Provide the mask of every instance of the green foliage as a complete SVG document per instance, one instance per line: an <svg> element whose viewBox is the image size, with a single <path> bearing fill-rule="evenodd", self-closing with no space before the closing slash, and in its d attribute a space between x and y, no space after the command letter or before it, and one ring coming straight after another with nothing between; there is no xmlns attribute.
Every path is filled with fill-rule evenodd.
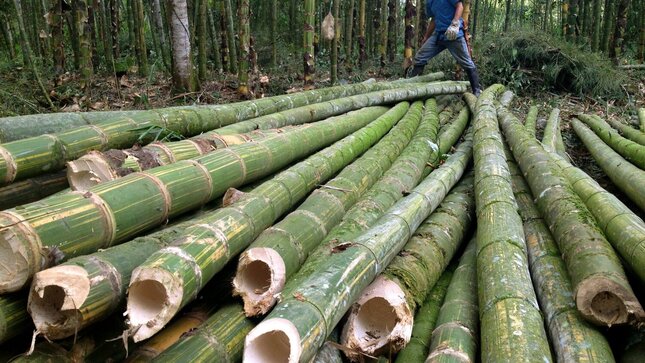
<svg viewBox="0 0 645 363"><path fill-rule="evenodd" d="M504 83L519 91L537 92L545 89L570 92L582 95L611 97L624 95L621 87L627 80L626 74L613 66L609 59L601 54L582 50L576 45L547 34L524 30L510 33L497 37L492 42L488 36L486 44L479 44L478 65L481 69L484 83Z"/></svg>

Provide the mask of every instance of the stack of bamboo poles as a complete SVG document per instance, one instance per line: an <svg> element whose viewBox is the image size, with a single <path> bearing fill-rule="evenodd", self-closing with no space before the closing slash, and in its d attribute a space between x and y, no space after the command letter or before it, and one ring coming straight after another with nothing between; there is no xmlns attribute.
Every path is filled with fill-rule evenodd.
<svg viewBox="0 0 645 363"><path fill-rule="evenodd" d="M391 82L333 88L223 106L80 116L81 128L55 129L59 134L29 138L0 145L6 183L25 177L46 178L65 163L72 190L34 195L35 202L9 201L17 206L0 213L0 351L29 349L29 330L35 330L29 355L18 355L15 361L109 361L338 362L372 357L400 362L480 361L485 362L579 361L610 362L622 355L624 346L607 338L628 326L641 328L645 313L630 283L645 282L645 224L636 213L570 162L561 132L559 110L552 110L541 142L534 138L538 108L531 108L524 125L508 110L514 95L495 84L477 98L464 94L465 84L457 82L407 83ZM596 158L611 177L642 177L643 133L626 125L612 127L594 115L581 115L571 125ZM157 141L146 146L151 127L143 129L138 119L191 138L177 141ZM645 189L633 180L618 185L640 209ZM32 178L6 186L17 191L48 183ZM103 127L114 122L125 127L126 137ZM97 144L85 136L89 131L102 133ZM43 139L53 142L48 150L41 149Z"/></svg>

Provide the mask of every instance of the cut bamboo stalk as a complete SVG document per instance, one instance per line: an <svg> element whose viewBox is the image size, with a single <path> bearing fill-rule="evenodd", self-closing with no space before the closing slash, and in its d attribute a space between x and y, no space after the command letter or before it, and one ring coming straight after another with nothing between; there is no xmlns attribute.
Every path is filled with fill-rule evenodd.
<svg viewBox="0 0 645 363"><path fill-rule="evenodd" d="M420 123L424 103L419 101L411 106L407 113L390 132L362 156L347 167L336 177L314 192L300 205L298 209L285 217L280 222L264 231L240 256L236 276L233 281L234 295L242 296L247 316L265 315L274 304L286 281L299 269L311 252L354 204L390 167L403 149L408 145ZM417 131L427 133L429 127L424 125ZM265 286L257 286L256 281L266 282Z"/></svg>
<svg viewBox="0 0 645 363"><path fill-rule="evenodd" d="M350 358L357 359L362 354L373 356L392 354L402 349L410 340L413 327L413 318L417 307L423 300L439 278L460 246L464 236L470 229L474 210L473 179L471 175L467 175L446 197L439 208L427 218L399 253L377 279L366 288L359 298L351 307L343 330L341 343L355 353ZM376 327L366 335L366 329L363 325L367 315L378 312L372 310L378 306L380 311L391 311L394 324L385 331L379 331Z"/></svg>
<svg viewBox="0 0 645 363"><path fill-rule="evenodd" d="M28 331L33 327L30 323L26 308L27 299L24 293L15 293L10 295L0 296L0 344L20 334Z"/></svg>
<svg viewBox="0 0 645 363"><path fill-rule="evenodd" d="M466 84L454 82L442 82L420 85L415 83L405 84L389 84L377 83L335 87L296 94L272 97L226 105L194 107L180 107L140 112L131 117L117 119L85 126L54 134L49 134L0 144L0 186L19 180L62 169L66 161L73 160L92 150L120 149L133 146L137 142L150 142L154 137L154 129L170 131L185 136L191 136L248 119L314 103L326 101L375 89L392 89L394 93L385 93L393 98L385 97L391 102L443 93L459 93L465 90ZM372 99L380 97L373 94ZM449 89L455 92L444 92Z"/></svg>
<svg viewBox="0 0 645 363"><path fill-rule="evenodd" d="M544 146L544 148L548 151L554 152L564 158L569 158L566 154L564 145L560 129L560 111L558 108L554 108L551 112L548 119L544 130L542 142ZM502 104L503 107L507 107L505 106Z"/></svg>
<svg viewBox="0 0 645 363"><path fill-rule="evenodd" d="M461 177L471 157L472 138L470 133L449 159L406 197L400 200L369 229L332 253L325 259L315 261L316 266L311 266L315 273L308 274L306 279L292 279L285 287L282 300L263 321L248 334L245 341L244 360L250 362L271 360L292 363L310 360L322 345L325 339L362 291L391 261L416 229L439 204L451 188ZM388 324L389 316L371 315L368 320L381 321L383 326ZM280 349L270 349L279 345Z"/></svg>
<svg viewBox="0 0 645 363"><path fill-rule="evenodd" d="M497 96L504 88L500 85L494 85L484 91L478 99L474 125L474 144L475 192L477 223L477 279L481 332L481 362L526 362L530 361L551 362L552 358L537 299L531 283L522 224L511 189L511 179L503 149L502 137L499 129L495 105Z"/></svg>
<svg viewBox="0 0 645 363"><path fill-rule="evenodd" d="M603 188L592 178L583 171L575 167L562 158L551 155L562 170L564 175L567 179L577 194L587 206L595 218L600 228L608 240L642 282L645 282L645 224L641 218L634 213L617 198Z"/></svg>
<svg viewBox="0 0 645 363"><path fill-rule="evenodd" d="M454 265L450 265L441 276L427 296L415 316L411 338L409 343L397 354L395 363L419 362L423 361L428 354L432 334L449 285L454 271Z"/></svg>
<svg viewBox="0 0 645 363"><path fill-rule="evenodd" d="M591 130L582 123L572 118L571 123L575 132L597 163L616 186L630 198L641 210L645 211L645 172L627 161L619 154L606 144Z"/></svg>
<svg viewBox="0 0 645 363"><path fill-rule="evenodd" d="M616 129L625 137L641 145L645 145L645 132L633 128L628 125L618 121L607 118L606 120L612 127ZM595 114L591 116L598 118Z"/></svg>
<svg viewBox="0 0 645 363"><path fill-rule="evenodd" d="M479 324L477 294L476 242L474 238L467 246L451 281L443 304L441 308L436 326L433 331L429 354L425 362L476 362L479 343Z"/></svg>
<svg viewBox="0 0 645 363"><path fill-rule="evenodd" d="M251 243L261 232L272 224L285 212L318 185L334 175L375 143L401 119L409 107L407 101L399 104L367 126L282 173L248 193L229 191L225 197L224 207L207 218L202 218L200 224L187 228L182 237L177 239L171 246L154 253L142 264L133 271L128 294L127 313L131 336L135 342L147 339L158 331L184 306L195 298L202 287L228 262ZM261 286L268 282L258 279L253 282Z"/></svg>
<svg viewBox="0 0 645 363"><path fill-rule="evenodd" d="M334 329L332 333L327 339L323 346L318 352L312 361L312 363L343 363L343 358L341 352L338 348L338 329Z"/></svg>
<svg viewBox="0 0 645 363"><path fill-rule="evenodd" d="M499 101L504 107L510 107L514 99L515 95L513 91L507 90L500 96Z"/></svg>
<svg viewBox="0 0 645 363"><path fill-rule="evenodd" d="M0 211L36 201L61 191L68 187L68 184L65 171L55 173L47 174L8 185L0 188Z"/></svg>
<svg viewBox="0 0 645 363"><path fill-rule="evenodd" d="M513 182L513 191L523 223L532 278L539 301L555 355L558 362L613 362L614 358L607 341L600 331L584 320L581 314L577 311L570 279L559 249L534 203L531 191L516 163L510 150L505 148L506 157ZM559 160L566 164L563 159L552 153Z"/></svg>
<svg viewBox="0 0 645 363"><path fill-rule="evenodd" d="M0 263L4 268L0 273L0 292L16 291L26 284L34 273L46 267L57 264L65 259L93 252L122 242L137 234L163 223L168 219L200 206L223 194L228 188L242 185L260 179L313 152L359 129L383 113L384 108L362 110L346 117L340 122L336 120L324 121L292 133L288 137L281 135L255 143L247 143L220 150L193 160L187 160L135 174L95 186L85 193L77 192L64 193L0 213ZM127 196L137 195L136 202Z"/></svg>
<svg viewBox="0 0 645 363"><path fill-rule="evenodd" d="M645 133L645 108L640 108L638 111L638 115L640 126L640 131Z"/></svg>
<svg viewBox="0 0 645 363"><path fill-rule="evenodd" d="M549 155L535 139L524 129L510 112L500 108L498 112L500 121L516 161L525 175L537 205L559 247L571 278L576 306L585 318L595 324L608 326L625 323L645 317L643 309L632 291L619 259L613 249L600 230L591 214ZM574 128L578 121L573 120Z"/></svg>
<svg viewBox="0 0 645 363"><path fill-rule="evenodd" d="M645 146L641 145L622 136L602 119L585 115L579 115L578 119L586 124L591 129L595 132L597 136L601 139L615 151L625 158L628 161L641 169L645 169Z"/></svg>
<svg viewBox="0 0 645 363"><path fill-rule="evenodd" d="M525 120L525 126L528 131L535 137L536 135L536 131L538 112L538 107L534 105L529 108L529 110Z"/></svg>

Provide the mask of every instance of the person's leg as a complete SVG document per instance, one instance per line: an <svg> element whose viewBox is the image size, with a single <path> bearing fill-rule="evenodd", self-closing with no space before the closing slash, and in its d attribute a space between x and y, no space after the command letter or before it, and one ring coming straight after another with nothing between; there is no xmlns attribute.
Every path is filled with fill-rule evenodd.
<svg viewBox="0 0 645 363"><path fill-rule="evenodd" d="M468 75L472 91L477 97L481 91L481 86L477 69L471 57L464 37L462 37L451 42L448 42L447 48L460 66L465 70Z"/></svg>
<svg viewBox="0 0 645 363"><path fill-rule="evenodd" d="M422 46L417 52L414 58L413 68L412 68L411 72L408 72L408 76L411 77L418 76L423 72L424 68L429 61L444 50L445 46L439 42L438 43L437 35L433 34Z"/></svg>

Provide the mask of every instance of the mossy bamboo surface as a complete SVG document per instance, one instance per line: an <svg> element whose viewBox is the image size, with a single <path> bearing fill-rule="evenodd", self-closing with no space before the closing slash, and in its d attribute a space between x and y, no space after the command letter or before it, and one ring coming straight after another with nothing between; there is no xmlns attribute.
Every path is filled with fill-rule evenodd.
<svg viewBox="0 0 645 363"><path fill-rule="evenodd" d="M633 212L616 197L604 189L592 178L583 171L570 164L564 159L554 156L555 161L561 168L564 175L578 195L591 211L607 239L640 279L645 283L645 224L641 218Z"/></svg>
<svg viewBox="0 0 645 363"><path fill-rule="evenodd" d="M0 188L0 210L12 208L24 204L30 203L46 197L63 190L68 187L68 184L65 171L48 174L33 178L28 179L15 183Z"/></svg>
<svg viewBox="0 0 645 363"><path fill-rule="evenodd" d="M274 333L289 331L288 341L289 349L289 362L308 361L323 344L324 340L362 291L390 262L411 236L416 229L440 203L451 188L461 177L471 157L472 138L468 136L451 157L405 197L393 206L366 231L324 259L313 261L317 265L312 267L317 273L310 274L303 280L293 279L287 285L281 301L273 310L266 319L250 332L246 339L244 356L247 360L252 356L263 356L253 346L254 341L261 340L268 337L255 336L266 330L269 337ZM277 327L283 327L287 330L281 330Z"/></svg>
<svg viewBox="0 0 645 363"><path fill-rule="evenodd" d="M119 149L129 147L140 141L152 141L151 128L159 127L185 136L191 136L248 119L318 102L322 102L359 93L365 93L366 90L402 88L390 95L394 98L389 101L397 101L395 95L402 97L397 100L409 99L443 93L459 93L465 90L465 84L453 82L448 83L412 84L373 83L334 87L294 94L266 98L227 105L195 107L190 108L182 107L139 112L131 117L121 118L85 126L54 134L48 134L0 144L0 185L8 184L14 181L61 169L67 160L73 160L92 150Z"/></svg>
<svg viewBox="0 0 645 363"><path fill-rule="evenodd" d="M193 361L213 362L232 363L241 361L244 339L254 326L254 321L244 316L242 304L230 304L221 308L203 324L190 334L183 337L176 343L155 358L154 362L176 362L184 360L188 357Z"/></svg>
<svg viewBox="0 0 645 363"><path fill-rule="evenodd" d="M477 225L477 265L479 308L482 335L481 340L481 362L548 362L552 361L548 340L544 328L536 296L532 286L521 219L517 212L511 186L511 179L503 149L502 137L498 125L495 104L497 96L504 88L500 85L494 85L484 91L478 99L474 123L474 140L475 190Z"/></svg>
<svg viewBox="0 0 645 363"><path fill-rule="evenodd" d="M377 279L366 289L358 300L352 305L343 332L342 344L352 350L357 350L368 355L385 355L397 352L406 345L411 336L414 313L446 268L461 244L465 235L469 232L474 213L473 180L472 175L466 175L450 192L444 199L441 204L416 230L410 239ZM362 336L362 331L357 324L361 324L359 314L363 307L379 299L386 299L396 313L396 324L388 334L376 333L372 335ZM387 296L390 292L398 297L403 294L403 301Z"/></svg>
<svg viewBox="0 0 645 363"><path fill-rule="evenodd" d="M344 215L371 186L388 170L404 148L408 145L415 132L428 133L432 126L429 119L420 127L421 118L423 111L423 102L417 100L410 108L400 121L394 126L390 132L358 159L341 171L336 177L314 192L293 212L286 216L278 223L264 231L239 258L238 271L234 281L235 293L243 297L245 304L245 310L248 316L265 315L275 302L275 294L281 291L285 280L289 279L301 266L314 248L318 245L332 228L339 223ZM263 261L252 258L254 253L271 254L271 260L262 262L271 270L271 282L265 291L260 294L255 290L255 286L248 285L244 271L254 264ZM277 281L278 270L282 281Z"/></svg>
<svg viewBox="0 0 645 363"><path fill-rule="evenodd" d="M509 107L513 101L515 96L516 95L512 92L514 91L507 90L500 96L499 101L504 107Z"/></svg>
<svg viewBox="0 0 645 363"><path fill-rule="evenodd" d="M538 107L534 105L530 107L525 120L525 126L528 131L535 137L536 135L537 121L538 113Z"/></svg>
<svg viewBox="0 0 645 363"><path fill-rule="evenodd" d="M638 319L645 314L630 286L619 259L615 252L598 227L593 217L585 205L562 174L560 168L552 161L551 157L511 113L502 108L498 108L499 119L512 152L530 187L538 208L546 222L559 247L571 278L574 299L578 309L586 319L596 324L609 325L625 323L635 318Z"/></svg>
<svg viewBox="0 0 645 363"><path fill-rule="evenodd" d="M583 122L596 133L597 136L601 139L615 151L625 158L628 161L641 169L645 169L645 146L639 144L622 136L602 119L585 115L579 115L578 119Z"/></svg>
<svg viewBox="0 0 645 363"><path fill-rule="evenodd" d="M564 145L560 129L560 111L558 108L554 108L551 112L548 119L544 130L542 142L546 150L553 152L555 152L559 155L566 158L566 154ZM503 103L502 106L507 107L503 105Z"/></svg>
<svg viewBox="0 0 645 363"><path fill-rule="evenodd" d="M437 320L436 325L433 331L429 354L425 362L476 362L479 344L479 323L477 299L476 248L476 242L474 238L467 246L451 281Z"/></svg>
<svg viewBox="0 0 645 363"><path fill-rule="evenodd" d="M15 291L24 286L35 272L68 258L89 253L120 243L173 217L200 206L223 194L227 189L258 180L361 128L382 113L382 109L366 109L347 116L343 120L323 121L287 135L281 135L258 142L247 143L216 151L194 160L186 160L97 185L84 193L76 192L64 193L12 209L0 213L0 263L7 269L0 273L0 292ZM137 196L136 200L130 199L133 194Z"/></svg>
<svg viewBox="0 0 645 363"><path fill-rule="evenodd" d="M506 154L509 168L513 182L513 191L518 205L518 209L523 222L532 279L538 297L553 349L558 362L610 362L615 361L608 343L600 331L585 320L576 308L571 281L559 249L533 201L531 191L515 161L510 151L506 148Z"/></svg>
<svg viewBox="0 0 645 363"><path fill-rule="evenodd" d="M409 343L397 354L395 363L419 362L423 361L428 354L432 335L437 319L451 280L454 274L454 267L449 266L437 281L433 288L428 294L418 310L415 316L411 338Z"/></svg>
<svg viewBox="0 0 645 363"><path fill-rule="evenodd" d="M571 122L575 132L591 154L595 161L618 188L622 191L643 211L645 211L645 172L627 161L619 154L606 144L591 130L581 122L574 119Z"/></svg>
<svg viewBox="0 0 645 363"><path fill-rule="evenodd" d="M251 243L265 229L318 185L331 177L372 146L398 122L410 106L407 102L402 102L362 129L283 172L250 192L236 195L217 211L200 219L200 224L187 228L183 237L171 246L154 253L134 271L129 290L128 309L130 330L135 341L145 339L165 325L178 310L196 297L201 288L228 262ZM165 288L167 296L174 296L176 300L166 303L154 317L139 317L136 310L139 299L146 296L148 281L154 281Z"/></svg>
<svg viewBox="0 0 645 363"><path fill-rule="evenodd" d="M0 296L0 344L20 334L30 330L33 327L30 321L26 308L27 299L24 293L16 293L7 295Z"/></svg>
<svg viewBox="0 0 645 363"><path fill-rule="evenodd" d="M640 126L640 131L645 133L645 108L640 108L638 111L638 115Z"/></svg>
<svg viewBox="0 0 645 363"><path fill-rule="evenodd" d="M619 121L614 120L607 118L606 120L612 127L616 129L625 137L641 145L645 145L645 132L641 131ZM599 116L592 115L592 117L597 117Z"/></svg>

